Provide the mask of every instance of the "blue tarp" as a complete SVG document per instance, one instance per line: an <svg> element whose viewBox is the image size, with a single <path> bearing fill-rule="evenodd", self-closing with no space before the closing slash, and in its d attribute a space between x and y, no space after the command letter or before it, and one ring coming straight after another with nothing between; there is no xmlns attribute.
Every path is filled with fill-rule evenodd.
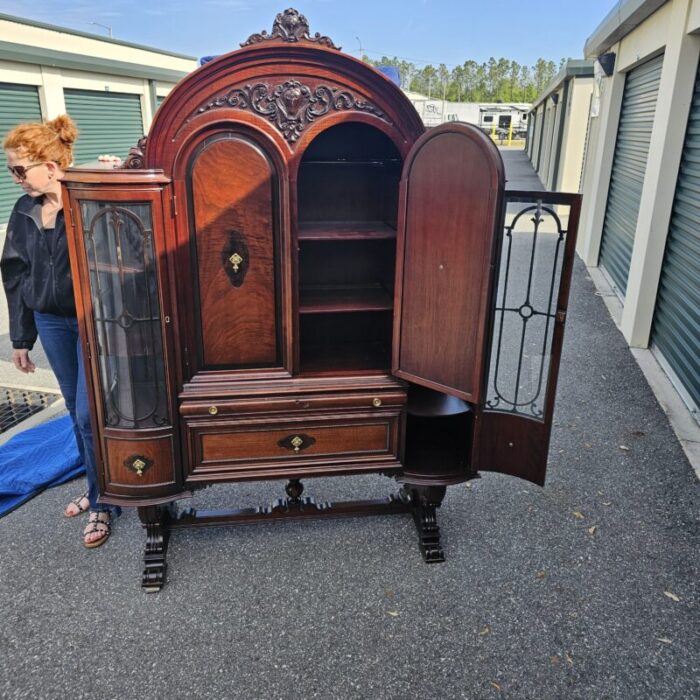
<svg viewBox="0 0 700 700"><path fill-rule="evenodd" d="M376 66L378 70L384 74L398 86L401 87L401 76L399 71L396 67L392 66L385 65Z"/></svg>
<svg viewBox="0 0 700 700"><path fill-rule="evenodd" d="M0 518L21 505L45 489L68 481L85 473L85 468L81 460L77 447L70 417L66 416L42 424L18 434L0 447Z"/></svg>

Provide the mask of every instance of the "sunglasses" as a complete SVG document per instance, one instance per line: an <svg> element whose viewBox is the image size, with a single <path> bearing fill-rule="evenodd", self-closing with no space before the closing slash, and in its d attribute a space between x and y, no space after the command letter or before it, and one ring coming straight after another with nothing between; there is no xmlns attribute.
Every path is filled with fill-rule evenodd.
<svg viewBox="0 0 700 700"><path fill-rule="evenodd" d="M27 172L33 168L40 166L45 164L45 162L25 166L21 165L11 166L7 166L8 171L16 178L21 181L25 180L27 176Z"/></svg>

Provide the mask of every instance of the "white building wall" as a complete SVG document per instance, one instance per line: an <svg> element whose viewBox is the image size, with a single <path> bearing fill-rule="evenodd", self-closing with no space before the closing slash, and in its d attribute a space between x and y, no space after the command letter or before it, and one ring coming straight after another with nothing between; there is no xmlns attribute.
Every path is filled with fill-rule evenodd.
<svg viewBox="0 0 700 700"><path fill-rule="evenodd" d="M36 64L14 61L0 60L0 82L23 85L33 85L38 87L43 119L51 119L65 112L64 88L85 90L118 92L140 95L144 134L148 131L154 112L151 103L151 88L149 79L109 74L108 68L104 71L90 70L90 63L86 60L86 70L61 68L53 65L42 65L39 58ZM114 41L76 35L67 31L30 25L0 17L0 38L10 46L15 43L25 49L32 46L55 49L65 54L121 62L121 68L126 63L133 63L135 70L142 65L187 73L197 68L197 61L141 47L130 46ZM157 96L166 96L176 84L158 80L155 87Z"/></svg>
<svg viewBox="0 0 700 700"><path fill-rule="evenodd" d="M563 133L558 178L552 189L565 192L578 192L582 169L591 97L593 86L593 78L577 78L569 82L569 96L566 120Z"/></svg>
<svg viewBox="0 0 700 700"><path fill-rule="evenodd" d="M597 266L598 262L606 204L626 72L663 52L664 60L628 280L620 324L621 330L630 346L643 348L648 346L655 304L689 110L700 53L700 36L694 33L700 29L700 0L671 0L608 50L617 54L614 76L600 79L600 113L593 120L584 177L583 206L577 251L587 265Z"/></svg>

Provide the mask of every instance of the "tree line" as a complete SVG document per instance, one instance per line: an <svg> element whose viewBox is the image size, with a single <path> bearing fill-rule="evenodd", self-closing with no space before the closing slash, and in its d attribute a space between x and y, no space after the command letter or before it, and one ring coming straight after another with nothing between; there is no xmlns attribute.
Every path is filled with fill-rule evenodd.
<svg viewBox="0 0 700 700"><path fill-rule="evenodd" d="M539 58L533 66L522 65L517 62L502 58L490 58L487 62L481 63L469 60L451 70L443 63L436 67L430 64L420 68L408 61L384 56L376 61L363 54L363 60L374 66L393 66L398 69L401 77L401 87L405 90L415 91L434 98L460 102L533 102L557 73L566 64L566 59L561 60L558 67L555 62Z"/></svg>

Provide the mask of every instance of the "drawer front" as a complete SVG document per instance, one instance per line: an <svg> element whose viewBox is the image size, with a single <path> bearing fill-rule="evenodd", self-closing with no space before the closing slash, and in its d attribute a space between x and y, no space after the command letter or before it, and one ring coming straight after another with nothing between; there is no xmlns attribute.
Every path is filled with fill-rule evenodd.
<svg viewBox="0 0 700 700"><path fill-rule="evenodd" d="M105 459L103 470L104 491L105 495L148 497L170 494L177 489L173 439L171 435L158 437L128 438L105 437L103 442Z"/></svg>
<svg viewBox="0 0 700 700"><path fill-rule="evenodd" d="M266 469L271 466L296 468L300 466L326 464L332 472L336 467L346 467L352 463L379 463L398 466L400 412L390 412L316 418L308 416L280 421L187 421L186 428L191 458L191 473L194 475L219 471L249 471L253 469Z"/></svg>
<svg viewBox="0 0 700 700"><path fill-rule="evenodd" d="M284 397L254 397L205 401L187 400L180 404L180 414L187 419L198 417L204 418L214 416L221 418L258 414L301 412L308 413L325 410L334 411L362 410L374 412L378 409L387 410L399 410L406 404L406 391L376 391L375 392L343 394L319 395L315 394Z"/></svg>

